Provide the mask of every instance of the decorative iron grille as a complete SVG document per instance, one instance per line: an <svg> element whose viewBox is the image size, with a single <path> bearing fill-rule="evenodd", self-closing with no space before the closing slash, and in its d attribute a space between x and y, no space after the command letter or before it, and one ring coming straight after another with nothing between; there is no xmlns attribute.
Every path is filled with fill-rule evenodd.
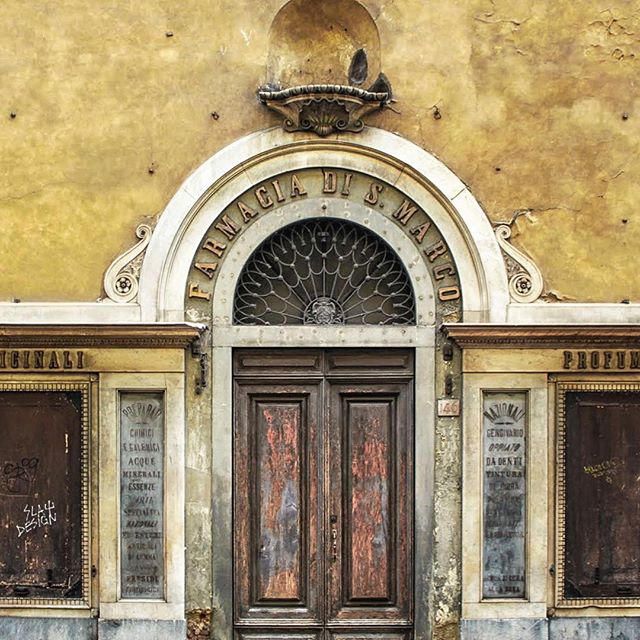
<svg viewBox="0 0 640 640"><path fill-rule="evenodd" d="M244 325L275 325L298 324L323 325L360 324L371 325L409 325L415 323L415 300L408 274L394 251L383 241L364 227L341 220L321 218L295 223L280 230L263 242L246 263L237 283L234 304L234 323Z"/></svg>

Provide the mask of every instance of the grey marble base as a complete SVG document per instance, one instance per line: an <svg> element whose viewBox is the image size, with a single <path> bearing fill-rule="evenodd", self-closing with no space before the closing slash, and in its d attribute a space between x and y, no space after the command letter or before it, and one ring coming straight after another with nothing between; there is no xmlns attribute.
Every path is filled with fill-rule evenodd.
<svg viewBox="0 0 640 640"><path fill-rule="evenodd" d="M548 640L548 627L546 619L509 619L477 620L461 620L461 640Z"/></svg>
<svg viewBox="0 0 640 640"><path fill-rule="evenodd" d="M640 618L636 617L621 618L557 618L549 620L549 640L638 640L640 636Z"/></svg>
<svg viewBox="0 0 640 640"><path fill-rule="evenodd" d="M34 618L0 617L0 638L4 639L27 640L97 640L97 621L93 619L61 618Z"/></svg>
<svg viewBox="0 0 640 640"><path fill-rule="evenodd" d="M568 618L536 619L468 620L461 621L461 640L636 640L640 639L640 617L604 617L602 618Z"/></svg>
<svg viewBox="0 0 640 640"><path fill-rule="evenodd" d="M141 640L145 639L162 640L185 640L186 636L186 620L180 620L162 621L152 620L98 620L98 640Z"/></svg>

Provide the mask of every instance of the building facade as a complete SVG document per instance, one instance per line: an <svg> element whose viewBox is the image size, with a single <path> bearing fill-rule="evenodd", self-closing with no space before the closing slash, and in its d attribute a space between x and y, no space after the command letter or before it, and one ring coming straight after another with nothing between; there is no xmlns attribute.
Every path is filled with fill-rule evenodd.
<svg viewBox="0 0 640 640"><path fill-rule="evenodd" d="M438 7L415 1L184 2L159 5L32 3L37 18L8 4L0 10L11 27L3 63L6 73L0 345L0 430L4 444L0 482L0 637L120 640L135 638L354 640L631 639L640 635L639 489L640 467L640 312L633 245L637 132L632 88L638 16L626 1L603 10L557 3L471 2Z"/></svg>

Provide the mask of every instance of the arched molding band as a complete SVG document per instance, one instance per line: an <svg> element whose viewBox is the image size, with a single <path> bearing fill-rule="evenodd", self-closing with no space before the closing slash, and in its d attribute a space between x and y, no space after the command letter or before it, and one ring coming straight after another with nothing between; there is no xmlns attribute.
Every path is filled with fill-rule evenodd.
<svg viewBox="0 0 640 640"><path fill-rule="evenodd" d="M412 143L396 135L379 129L367 128L356 139L349 136L335 136L322 140L301 134L294 137L275 128L247 136L226 147L202 164L183 184L163 212L147 250L140 277L139 302L143 321L178 321L184 319L184 298L188 274L192 259L209 226L225 207L249 188L283 172L310 167L333 167L361 172L391 184L423 209L437 227L447 243L458 268L463 297L463 320L467 322L504 322L509 301L507 276L501 252L489 221L477 202L459 179L436 158Z"/></svg>

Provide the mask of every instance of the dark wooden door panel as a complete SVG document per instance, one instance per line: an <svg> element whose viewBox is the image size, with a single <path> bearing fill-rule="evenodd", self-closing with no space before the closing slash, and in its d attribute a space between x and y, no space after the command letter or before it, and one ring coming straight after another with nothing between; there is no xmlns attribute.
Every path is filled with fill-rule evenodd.
<svg viewBox="0 0 640 640"><path fill-rule="evenodd" d="M297 376L322 375L324 354L321 350L295 349L282 349L275 351L267 351L263 349L244 349L236 352L234 360L234 373L239 376L248 377L265 377L272 379L282 376L288 377Z"/></svg>
<svg viewBox="0 0 640 640"><path fill-rule="evenodd" d="M236 613L238 619L288 618L294 620L306 619L315 621L319 619L318 605L321 592L319 581L318 472L318 413L319 385L263 385L237 384L235 453L236 469L235 477Z"/></svg>
<svg viewBox="0 0 640 640"><path fill-rule="evenodd" d="M412 353L407 350L309 350L285 349L274 352L254 349L237 351L234 356L235 386L234 468L234 568L236 637L249 640L296 638L300 640L406 640L411 637L413 578L413 462Z"/></svg>
<svg viewBox="0 0 640 640"><path fill-rule="evenodd" d="M2 392L0 396L0 438L3 454L0 460L0 523L3 533L0 542L0 597L55 598L80 597L82 592L81 451L82 430L80 392Z"/></svg>
<svg viewBox="0 0 640 640"><path fill-rule="evenodd" d="M304 604L304 568L302 564L306 551L301 526L305 473L303 435L301 428L304 410L303 402L285 403L268 400L256 402L255 482L259 488L255 500L257 522L255 540L259 547L255 569L255 602L260 603L275 603L286 601Z"/></svg>
<svg viewBox="0 0 640 640"><path fill-rule="evenodd" d="M323 629L298 631L289 629L285 630L264 630L266 629L248 630L241 629L236 631L235 636L236 640L323 640L324 634Z"/></svg>
<svg viewBox="0 0 640 640"><path fill-rule="evenodd" d="M411 446L408 425L410 402L410 384L388 382L384 384L331 384L329 408L329 443L334 454L330 460L330 506L329 523L332 539L329 602L330 617L335 620L380 619L407 622L411 617L410 600L412 576L409 552L411 547L412 529L408 495L412 483Z"/></svg>
<svg viewBox="0 0 640 640"><path fill-rule="evenodd" d="M366 399L346 398L346 432L344 436L346 448L346 465L344 477L346 503L343 508L345 538L343 548L346 553L347 601L352 604L365 601L392 604L395 599L393 544L392 536L394 527L393 508L395 501L392 471L394 442L394 398Z"/></svg>
<svg viewBox="0 0 640 640"><path fill-rule="evenodd" d="M640 530L640 487L637 480L640 475L640 393L567 393L566 460L566 512L565 563L566 595L570 597L640 597L640 571L637 537L631 533Z"/></svg>
<svg viewBox="0 0 640 640"><path fill-rule="evenodd" d="M339 350L327 350L325 360L325 371L330 377L345 376L364 376L368 378L383 377L396 377L403 376L410 377L413 373L413 353L406 350L392 350L382 351L374 349L370 350L356 349L341 349Z"/></svg>
<svg viewBox="0 0 640 640"><path fill-rule="evenodd" d="M327 636L327 640L410 640L413 636L412 631L409 629L405 630L378 631L376 630L358 631L330 631Z"/></svg>

